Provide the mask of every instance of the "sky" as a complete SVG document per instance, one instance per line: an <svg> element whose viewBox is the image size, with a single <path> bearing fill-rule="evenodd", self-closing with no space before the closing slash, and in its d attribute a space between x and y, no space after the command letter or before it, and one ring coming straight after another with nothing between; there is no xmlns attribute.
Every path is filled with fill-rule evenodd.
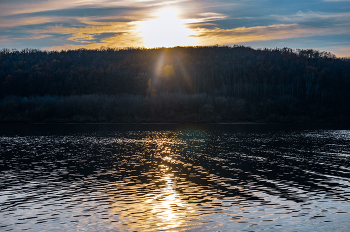
<svg viewBox="0 0 350 232"><path fill-rule="evenodd" d="M33 48L45 50L60 50L84 48L93 49L104 47L120 48L131 47L152 47L234 45L242 45L254 48L279 48L288 47L294 49L312 49L331 52L338 57L350 57L350 0L178 0L37 0L0 0L0 49L5 48L16 49Z"/></svg>

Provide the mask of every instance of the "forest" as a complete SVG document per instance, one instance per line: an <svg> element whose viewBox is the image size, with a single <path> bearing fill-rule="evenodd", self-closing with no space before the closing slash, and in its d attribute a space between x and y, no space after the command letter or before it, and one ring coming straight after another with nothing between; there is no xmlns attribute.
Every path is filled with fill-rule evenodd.
<svg viewBox="0 0 350 232"><path fill-rule="evenodd" d="M0 122L103 122L126 123L161 122L191 123L234 122L289 122L294 123L329 122L350 123L350 58L337 58L333 54L310 49L300 49L294 50L289 48L257 49L241 46L211 46L209 47L181 47L148 49L142 48L113 49L105 48L94 50L81 49L77 50L45 51L34 49L15 50L5 49L0 50Z"/></svg>

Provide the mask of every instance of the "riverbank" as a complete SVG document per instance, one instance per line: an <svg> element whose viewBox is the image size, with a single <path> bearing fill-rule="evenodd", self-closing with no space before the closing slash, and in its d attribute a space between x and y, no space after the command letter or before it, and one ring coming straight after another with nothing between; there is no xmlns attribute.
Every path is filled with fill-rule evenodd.
<svg viewBox="0 0 350 232"><path fill-rule="evenodd" d="M165 93L152 96L130 95L88 95L66 96L38 96L29 98L25 97L11 96L0 100L0 123L345 123L350 122L350 115L340 113L342 110L332 110L325 107L313 107L306 104L295 99L287 97L278 101L264 100L249 101L244 99L220 96L214 96L206 94L195 94Z"/></svg>

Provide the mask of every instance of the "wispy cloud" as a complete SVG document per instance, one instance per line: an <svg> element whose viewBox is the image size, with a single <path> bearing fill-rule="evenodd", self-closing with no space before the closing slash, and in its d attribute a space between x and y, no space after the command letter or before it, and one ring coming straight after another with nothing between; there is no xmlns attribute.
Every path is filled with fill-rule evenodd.
<svg viewBox="0 0 350 232"><path fill-rule="evenodd" d="M207 12L203 13L199 13L198 16L200 17L185 20L184 22L187 23L200 23L212 21L223 20L228 18L229 16L224 14L212 12Z"/></svg>
<svg viewBox="0 0 350 232"><path fill-rule="evenodd" d="M284 39L306 37L318 35L341 34L350 33L350 28L346 27L342 28L319 28L302 26L297 24L282 24L278 25L264 26L252 27L246 28L246 27L230 29L226 29L226 30L218 28L214 29L198 29L197 32L198 32L197 37L200 45L210 45L219 44L221 45L248 42L250 41L269 40Z"/></svg>
<svg viewBox="0 0 350 232"><path fill-rule="evenodd" d="M48 23L54 23L67 21L67 18L59 17L27 17L25 18L20 18L17 20L9 19L5 18L0 21L0 29L3 28L8 28L21 26L34 25L38 25Z"/></svg>
<svg viewBox="0 0 350 232"><path fill-rule="evenodd" d="M276 15L272 16L275 17L279 19L284 21L301 22L306 22L309 20L329 19L339 19L337 20L346 23L348 23L350 18L350 12L335 13L319 12L309 11L307 12L299 11L295 14L291 15Z"/></svg>

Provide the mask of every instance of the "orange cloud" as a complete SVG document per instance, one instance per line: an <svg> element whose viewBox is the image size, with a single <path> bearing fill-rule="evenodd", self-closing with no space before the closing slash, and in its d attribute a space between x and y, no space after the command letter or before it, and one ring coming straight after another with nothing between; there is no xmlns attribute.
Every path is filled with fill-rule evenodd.
<svg viewBox="0 0 350 232"><path fill-rule="evenodd" d="M115 23L108 23L111 25L98 26L94 26L83 28L67 28L59 26L55 27L50 27L42 33L72 34L72 36L68 40L76 42L83 43L85 44L75 45L69 44L57 46L50 47L46 47L43 49L50 50L75 49L82 48L90 49L94 49L102 47L115 47L119 48L128 47L139 47L143 45L143 39L137 31L137 25L134 23L126 23L119 22ZM98 42L94 42L96 36L104 33L113 33L116 35L105 38Z"/></svg>

